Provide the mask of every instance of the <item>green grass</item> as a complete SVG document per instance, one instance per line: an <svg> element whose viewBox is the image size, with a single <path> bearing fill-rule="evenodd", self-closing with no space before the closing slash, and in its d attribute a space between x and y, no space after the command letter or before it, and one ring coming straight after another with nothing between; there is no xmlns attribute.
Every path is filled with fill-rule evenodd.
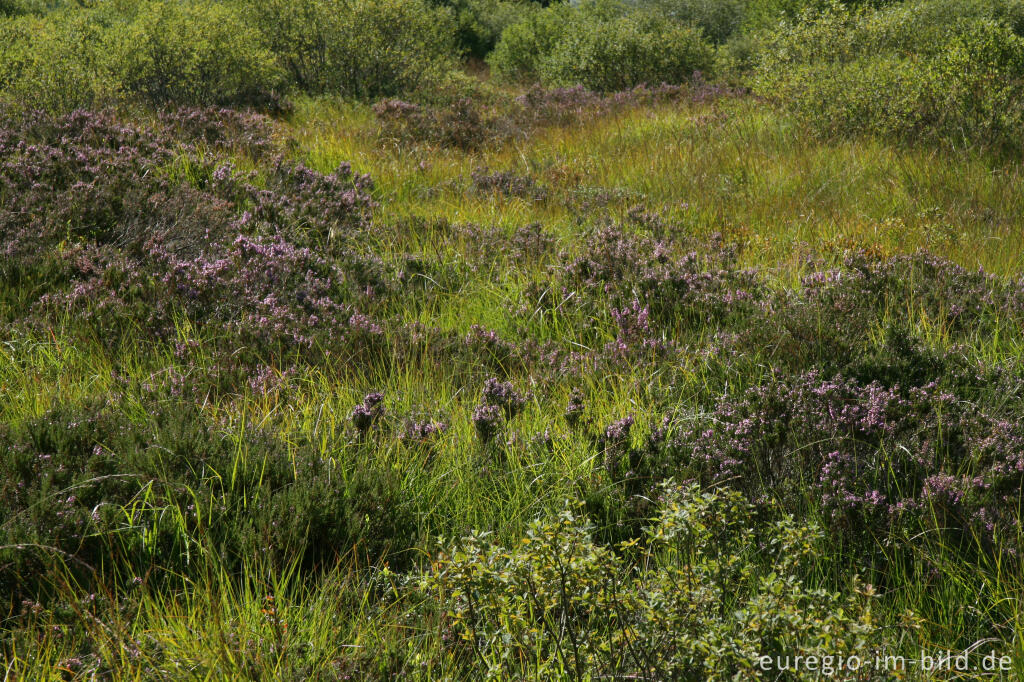
<svg viewBox="0 0 1024 682"><path fill-rule="evenodd" d="M394 318L464 335L477 323L513 340L553 341L568 347L600 346L615 339L614 324L570 309L514 312L529 283L546 278L547 261L514 265L499 254L478 259L439 225L471 223L511 230L537 221L556 241L556 249L574 253L597 222L624 217L633 204L670 217L675 229L703 238L719 232L743 245L740 263L766 272L774 287L793 285L810 255L836 262L854 248L886 256L923 250L1009 278L1024 266L1024 178L1019 164L999 163L984 154L892 146L874 139L830 141L810 137L783 114L750 97L703 104L641 107L607 115L582 126L541 129L528 138L472 153L423 145L382 146L369 108L327 100L301 100L285 126L293 156L326 173L345 160L375 179L378 206L370 249L389 262L415 252L451 266L451 276L428 297L387 303ZM50 578L70 613L19 616L17 628L5 633L6 679L60 679L83 669L68 660L93 652L113 679L285 679L365 676L454 679L466 669L439 640L442 618L436 605L417 603L400 590L407 577L364 564L357 548L321 576L303 576L294 566L248 563L243 578L228 573L196 537L194 567L187 574L89 598L57 568ZM396 358L386 369L337 358L323 366L298 365L284 389L263 396L246 391L203 399L202 410L240 444L247 428L271 427L289 441L308 440L345 475L361 465L392 472L417 521L419 563L428 565L441 537L452 538L483 528L508 545L517 542L532 519L570 504L597 468L595 449L565 426L561 415L574 382L562 379L539 389L529 371L510 370L519 388L536 391L513 429L519 439L549 432L551 448L517 443L500 462L474 436L471 414L479 396L476 387L490 372ZM937 575L880 552L874 567L898 586L879 596L873 616L907 651L982 643L993 623L1014 636L1000 643L1024 671L1024 579L999 552L990 562L968 563L940 540L922 537L906 541L937 567ZM57 401L73 403L117 389L113 369L137 385L184 364L171 348L146 346L112 351L67 319L50 329L5 339L0 348L0 421L13 424L41 415ZM683 365L627 364L585 378L592 422L604 425L631 413L642 435L673 409L694 420L720 395L735 395L781 369L755 353L729 364L699 355L715 328L705 325L680 331L693 348ZM393 437L363 443L346 431L351 407L372 389L384 392L390 414L427 413L441 415L451 427L425 451ZM1010 321L1000 333L956 337L909 302L892 301L891 317L904 321L933 349L961 343L973 359L1018 368L1023 336ZM528 175L549 190L542 202L475 191L469 176L478 166ZM810 572L820 583L838 590L856 569L840 546ZM182 322L181 339L199 339L192 372L204 367L203 335ZM605 206L583 208L581 199L604 190L617 195ZM283 371L293 360L269 356L265 362Z"/></svg>

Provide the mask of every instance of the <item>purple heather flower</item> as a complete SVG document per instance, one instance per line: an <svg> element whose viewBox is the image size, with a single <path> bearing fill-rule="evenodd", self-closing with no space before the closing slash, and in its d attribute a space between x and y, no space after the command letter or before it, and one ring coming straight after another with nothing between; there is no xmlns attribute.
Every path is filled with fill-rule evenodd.
<svg viewBox="0 0 1024 682"><path fill-rule="evenodd" d="M480 405L475 408L472 418L476 431L482 442L487 443L500 431L503 421L503 411L501 407L497 405Z"/></svg>

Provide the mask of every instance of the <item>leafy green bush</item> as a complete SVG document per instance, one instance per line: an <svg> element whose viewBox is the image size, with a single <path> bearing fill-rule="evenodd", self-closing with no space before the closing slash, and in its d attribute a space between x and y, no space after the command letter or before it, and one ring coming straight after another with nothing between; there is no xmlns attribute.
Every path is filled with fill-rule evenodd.
<svg viewBox="0 0 1024 682"><path fill-rule="evenodd" d="M335 93L358 98L375 98L409 93L439 84L455 65L454 26L450 11L433 8L421 0L241 0L244 15L262 34L266 45L276 56L295 88L312 93Z"/></svg>
<svg viewBox="0 0 1024 682"><path fill-rule="evenodd" d="M423 0L313 0L256 2L252 0L166 2L162 0L121 0L113 3L29 13L13 5L0 7L11 16L0 19L0 91L5 99L22 106L64 111L112 103L121 97L153 104L279 106L286 92L333 93L359 98L431 93L455 81L455 26L451 10L431 7ZM505 18L484 31L496 35L512 15L506 11ZM495 15L481 10L473 15L481 22L498 21Z"/></svg>
<svg viewBox="0 0 1024 682"><path fill-rule="evenodd" d="M607 92L627 89L640 84L680 83L689 80L697 71L708 72L712 66L713 51L697 30L650 14L631 14L612 21L589 21L572 25L567 36L542 64L542 79L546 84L564 86L580 84L594 90Z"/></svg>
<svg viewBox="0 0 1024 682"><path fill-rule="evenodd" d="M575 7L555 6L507 29L489 61L499 77L515 81L539 80L547 85L561 86L580 85L599 91L623 90L640 84L680 83L690 79L695 71L709 71L713 62L713 49L702 37L700 30L648 11L628 11L628 7L612 2L597 1Z"/></svg>
<svg viewBox="0 0 1024 682"><path fill-rule="evenodd" d="M961 6L925 0L868 12L852 12L835 7L779 29L768 38L753 80L755 90L786 105L814 130L826 135L873 133L896 140L940 142L956 146L979 145L1020 149L1019 129L1024 120L1024 41L1008 27L985 15L986 9L970 3Z"/></svg>
<svg viewBox="0 0 1024 682"><path fill-rule="evenodd" d="M525 83L540 80L540 61L552 52L557 44L563 39L569 22L575 20L578 12L567 4L557 4L540 11L531 13L521 20L507 27L503 32L488 60L494 72L500 77L509 81Z"/></svg>
<svg viewBox="0 0 1024 682"><path fill-rule="evenodd" d="M699 27L707 39L716 44L721 44L740 29L744 22L746 6L743 0L651 0L640 4L645 8L683 24Z"/></svg>
<svg viewBox="0 0 1024 682"><path fill-rule="evenodd" d="M667 485L661 489L660 511L643 539L623 543L614 550L593 541L593 528L570 511L532 524L526 537L513 548L505 548L478 534L446 548L423 585L448 608L447 638L487 679L630 677L721 680L757 678L759 656L828 655L838 651L864 654L873 639L867 607L856 597L842 597L810 586L801 578L822 537L816 528L795 523L790 517L764 520L734 492L704 492L695 487L679 488Z"/></svg>
<svg viewBox="0 0 1024 682"><path fill-rule="evenodd" d="M259 32L244 23L240 14L222 3L204 1L191 3L153 2L143 5L134 21L113 35L113 68L126 92L153 103L172 103L192 105L231 104L262 104L273 100L283 84L283 75L272 54L261 45Z"/></svg>
<svg viewBox="0 0 1024 682"><path fill-rule="evenodd" d="M469 55L482 59L492 51L505 28L521 20L524 15L538 11L541 5L530 0L434 0L435 5L450 8L454 15L456 26L456 41L459 48Z"/></svg>
<svg viewBox="0 0 1024 682"><path fill-rule="evenodd" d="M5 100L23 107L62 111L91 106L100 101L111 98L118 90L116 80L106 67L107 54L104 48L106 29L92 14L84 13L58 13L46 18L27 16L0 20L0 92Z"/></svg>

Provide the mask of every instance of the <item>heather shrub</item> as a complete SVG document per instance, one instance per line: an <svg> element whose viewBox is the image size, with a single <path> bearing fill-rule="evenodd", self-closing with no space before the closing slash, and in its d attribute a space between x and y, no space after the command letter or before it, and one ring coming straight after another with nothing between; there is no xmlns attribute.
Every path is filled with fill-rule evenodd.
<svg viewBox="0 0 1024 682"><path fill-rule="evenodd" d="M735 268L736 251L734 247L720 242L706 245L700 251L688 249L692 244L680 243L670 246L665 241L631 233L623 226L611 226L596 231L585 240L580 253L564 255L561 275L567 287L602 288L606 294L610 312L621 334L615 344L621 347L628 344L655 345L662 329L724 321L729 315L743 315L762 295L762 285L755 271Z"/></svg>
<svg viewBox="0 0 1024 682"><path fill-rule="evenodd" d="M1024 41L1005 24L985 15L975 4L966 6L923 0L870 11L852 12L838 7L804 17L800 22L785 25L768 36L753 80L755 90L782 103L822 135L852 135L870 132L896 140L941 143L958 147L980 145L1012 150L1019 146L1015 132L1024 118L1021 106L1021 77L1024 72Z"/></svg>
<svg viewBox="0 0 1024 682"><path fill-rule="evenodd" d="M158 112L158 119L165 132L175 140L192 145L198 145L221 152L241 151L255 159L261 159L277 149L274 138L276 127L274 121L269 117L255 112L221 107L179 107Z"/></svg>
<svg viewBox="0 0 1024 682"><path fill-rule="evenodd" d="M517 197L530 200L541 201L546 197L547 191L528 175L522 176L517 174L513 171L500 171L492 173L486 168L475 168L470 175L474 187L481 192L493 192L509 197Z"/></svg>
<svg viewBox="0 0 1024 682"><path fill-rule="evenodd" d="M968 270L954 263L923 253L875 260L859 253L848 257L841 268L819 268L805 275L798 289L778 293L766 305L763 321L740 331L744 346L751 348L771 347L771 358L794 370L819 365L831 371L849 371L851 364L862 360L871 336L879 330L901 331L892 326L892 310L910 302L925 315L958 336L994 333L999 320L1019 322L1024 311L1024 297L1018 284L1004 281L980 270ZM885 364L892 363L887 373L899 372L906 358L891 356L875 362L880 371ZM905 343L897 338L894 345L908 352L914 343ZM906 383L910 375L900 377L899 382Z"/></svg>
<svg viewBox="0 0 1024 682"><path fill-rule="evenodd" d="M1018 495L1024 468L1019 456L1021 437L1014 413L1002 408L985 409L932 382L919 386L885 386L812 371L789 378L772 381L719 404L708 418L681 430L666 446L686 473L708 485L719 483L739 488L754 500L771 494L794 512L807 513L809 507L821 511L831 531L869 548L886 538L927 529L941 534L961 552L1016 543L1020 536L1021 507Z"/></svg>
<svg viewBox="0 0 1024 682"><path fill-rule="evenodd" d="M583 680L608 676L721 680L761 676L755 664L760 655L818 655L837 650L866 653L874 637L866 605L857 597L841 597L804 583L803 569L823 540L819 530L786 517L768 521L734 493L668 485L657 490L658 510L640 544L633 540L614 548L594 542L594 528L572 511L534 521L525 537L507 549L485 535L473 535L444 547L422 586L447 608L445 645L478 676L488 679L553 677Z"/></svg>
<svg viewBox="0 0 1024 682"><path fill-rule="evenodd" d="M389 143L423 142L468 150L480 148L501 138L500 131L482 107L469 98L460 98L446 106L435 107L426 106L395 99L382 100L374 105L373 110L380 126L379 137Z"/></svg>
<svg viewBox="0 0 1024 682"><path fill-rule="evenodd" d="M146 400L147 415L134 414L123 400L108 398L79 406L59 405L38 418L0 431L0 453L7 476L1 481L3 521L0 525L0 593L38 599L45 592L47 568L61 564L84 579L126 579L153 571L190 571L189 556L214 551L229 570L258 557L284 563L298 559L303 570L327 567L344 558L370 564L398 552L391 562L400 566L411 558L400 553L412 546L417 531L414 520L394 476L360 465L343 477L334 462L302 443L287 444L271 432L252 428L240 435L230 434L206 418L195 404L161 397Z"/></svg>
<svg viewBox="0 0 1024 682"><path fill-rule="evenodd" d="M275 0L267 2L239 0L245 17L262 34L264 42L286 72L293 86L308 93L335 93L350 97L372 99L421 92L440 84L454 65L455 50L453 18L447 10L432 7L422 0Z"/></svg>
<svg viewBox="0 0 1024 682"><path fill-rule="evenodd" d="M266 104L275 101L284 85L283 76L271 52L262 46L259 33L245 23L240 14L224 3L198 1L189 3L154 2L141 5L134 19L112 36L113 67L126 93L155 104L170 103L185 105Z"/></svg>
<svg viewBox="0 0 1024 682"><path fill-rule="evenodd" d="M351 233L362 230L373 206L370 180L343 164L332 174L321 174L302 165L278 160L258 178L200 159L194 145L120 123L111 115L78 112L60 118L38 115L10 119L0 135L0 147L7 152L0 167L0 193L5 199L5 210L0 212L0 229L7 258L0 274L10 285L33 286L34 300L28 320L44 328L57 316L74 313L79 321L103 330L104 341L116 346L127 332L135 341L173 336L178 317L184 314L195 324L233 332L224 341L268 343L277 348L351 343L353 353L382 336L380 326L354 309L351 303L387 292L391 277L378 258L351 247ZM166 171L169 160L189 157L196 187ZM202 131L188 132L179 114L163 120L164 129L188 140ZM217 142L238 138L227 128ZM254 145L264 138L238 132ZM144 333L134 328L144 319Z"/></svg>

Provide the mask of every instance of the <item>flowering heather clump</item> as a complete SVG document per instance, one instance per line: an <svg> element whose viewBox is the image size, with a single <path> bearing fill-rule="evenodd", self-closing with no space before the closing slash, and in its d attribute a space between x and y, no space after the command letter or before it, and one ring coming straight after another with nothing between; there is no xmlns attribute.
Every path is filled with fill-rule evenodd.
<svg viewBox="0 0 1024 682"><path fill-rule="evenodd" d="M217 147L243 135L260 137L261 117L213 110L183 110L163 116L156 132L122 124L110 113L75 112L59 118L37 113L3 120L0 130L0 193L6 200L0 215L0 230L8 265L3 276L46 282L36 293L32 324L46 326L55 314L71 314L104 330L102 338L115 345L122 334L140 323L150 339L173 335L177 316L184 311L197 325L224 325L229 343L313 346L315 337L336 344L371 342L382 333L379 325L356 312L346 301L367 299L388 288L380 261L341 245L311 247L335 230L361 228L373 206L370 180L343 165L331 176L279 160L265 177L265 186L255 187L256 174L238 177L229 163L216 166L195 155L189 136ZM173 179L163 169L182 154L196 167L208 170L211 181L203 190Z"/></svg>
<svg viewBox="0 0 1024 682"><path fill-rule="evenodd" d="M858 252L847 258L841 268L816 267L802 278L799 289L778 291L762 302L763 315L758 322L744 325L740 331L743 345L751 349L769 349L775 359L795 369L818 365L870 380L877 379L884 383L923 384L942 376L949 362L936 356L914 338L905 321L892 319L891 307L912 305L919 314L953 334L993 334L996 320L1003 324L1024 322L1024 288L981 271L969 271L949 261L923 253L882 259ZM879 327L885 330L884 348L869 348L870 339Z"/></svg>
<svg viewBox="0 0 1024 682"><path fill-rule="evenodd" d="M280 237L254 238L240 235L232 241L195 260L182 260L169 255L163 259L161 284L197 319L217 318L243 337L253 336L269 341L276 340L310 347L317 330L336 332L346 327L353 314L351 308L338 302L340 274L327 262L308 248L295 246Z"/></svg>
<svg viewBox="0 0 1024 682"><path fill-rule="evenodd" d="M617 475L622 457L630 452L630 436L634 421L633 416L629 415L622 419L614 422L607 426L599 439L599 447L605 454L605 467L613 476Z"/></svg>
<svg viewBox="0 0 1024 682"><path fill-rule="evenodd" d="M568 400L565 412L565 418L567 423L574 428L580 424L585 410L585 406L582 393L577 389L573 389Z"/></svg>
<svg viewBox="0 0 1024 682"><path fill-rule="evenodd" d="M835 529L856 533L877 531L911 522L926 523L936 509L955 527L973 527L987 538L996 530L1005 541L1015 538L1020 526L1016 497L1024 480L1024 460L1018 454L1024 443L1024 431L932 384L904 389L837 377L827 380L815 371L747 391L742 398L723 401L704 425L681 432L669 445L686 469L708 484L726 484L742 488L755 499L797 493L788 503L798 505L803 482L809 482L820 506L830 514Z"/></svg>
<svg viewBox="0 0 1024 682"><path fill-rule="evenodd" d="M646 309L650 322L664 323L677 320L680 316L706 322L720 320L733 311L746 311L763 296L765 287L754 270L738 269L733 266L735 251L732 247L722 246L679 254L670 244L627 233L620 229L606 227L588 240L581 255L565 258L564 271L567 287L594 287L604 290L620 307L639 305Z"/></svg>
<svg viewBox="0 0 1024 682"><path fill-rule="evenodd" d="M4 203L0 215L0 231L6 256L13 257L36 254L55 240L71 235L102 241L110 240L125 220L131 220L147 203L165 194L168 189L156 169L171 158L172 151L164 142L141 130L122 125L111 114L78 111L63 117L52 118L40 113L31 114L22 119L5 118L0 124L0 193Z"/></svg>
<svg viewBox="0 0 1024 682"><path fill-rule="evenodd" d="M483 443L488 443L501 431L504 420L504 411L500 405L481 404L477 406L473 411L472 419L477 435Z"/></svg>
<svg viewBox="0 0 1024 682"><path fill-rule="evenodd" d="M540 223L533 223L516 229L510 236L499 227L482 228L472 224L463 225L458 228L457 236L464 240L467 255L471 260L475 268L481 265L493 265L506 261L522 266L543 262L553 255L555 240L553 236L546 232Z"/></svg>
<svg viewBox="0 0 1024 682"><path fill-rule="evenodd" d="M488 120L492 115L470 99L462 98L445 107L432 108L393 99L380 101L373 108L380 125L379 134L382 140L401 142L424 142L468 150L479 148L489 143L498 136L493 122Z"/></svg>
<svg viewBox="0 0 1024 682"><path fill-rule="evenodd" d="M498 171L491 174L487 168L482 167L472 170L471 177L474 187L481 192L495 192L508 197L517 197L534 201L543 201L547 196L547 190L537 184L531 177L518 175L512 171Z"/></svg>
<svg viewBox="0 0 1024 682"><path fill-rule="evenodd" d="M610 99L580 85L571 87L561 88L546 88L535 86L515 99L518 109L516 113L517 121L523 126L552 125L567 125L575 123L586 117L595 117L607 111L610 105Z"/></svg>
<svg viewBox="0 0 1024 682"><path fill-rule="evenodd" d="M275 148L273 140L274 124L272 119L263 114L226 108L206 107L181 107L175 110L158 112L158 121L167 132L176 139L191 144L200 144L219 150L241 150L256 159L269 155Z"/></svg>
<svg viewBox="0 0 1024 682"><path fill-rule="evenodd" d="M507 419L512 419L524 408L529 396L521 394L515 390L511 382L502 382L496 378L488 378L485 383L482 393L483 404L500 407Z"/></svg>
<svg viewBox="0 0 1024 682"><path fill-rule="evenodd" d="M858 252L846 259L841 270L814 271L802 280L802 291L810 301L850 315L863 314L877 314L879 305L889 300L912 300L933 319L956 329L968 328L986 319L985 312L997 312L1019 320L1024 309L1024 300L1018 287L1008 285L982 270L970 271L950 261L921 252L911 255L902 255L882 260Z"/></svg>
<svg viewBox="0 0 1024 682"><path fill-rule="evenodd" d="M350 415L351 422L361 434L365 434L370 428L384 413L384 409L382 404L383 398L383 394L376 392L365 395L362 403L354 407Z"/></svg>
<svg viewBox="0 0 1024 682"><path fill-rule="evenodd" d="M524 349L518 345L503 338L493 331L478 325L472 325L463 342L465 349L474 357L494 368L508 370L525 364Z"/></svg>
<svg viewBox="0 0 1024 682"><path fill-rule="evenodd" d="M692 86L664 85L652 88L642 85L620 92L601 94L579 86L559 88L548 88L537 86L497 107L483 105L468 98L462 98L448 105L433 107L392 99L383 100L374 105L373 109L380 126L379 138L390 143L407 142L423 142L468 150L472 150L517 139L525 139L534 131L544 127L580 125L613 111L673 102L707 102L718 98L739 95L742 91L727 86L706 84L698 78Z"/></svg>
<svg viewBox="0 0 1024 682"><path fill-rule="evenodd" d="M617 327L617 332L615 341L609 344L607 348L614 356L623 357L632 349L647 349L655 351L664 351L671 347L672 343L656 336L652 331L649 319L649 306L643 306L635 298L630 306L622 308L611 308L610 313Z"/></svg>
<svg viewBox="0 0 1024 682"><path fill-rule="evenodd" d="M332 174L324 175L299 163L291 163L278 159L268 178L267 187L263 189L248 185L244 188L254 205L243 215L241 224L246 226L252 220L326 238L339 229L358 227L363 225L376 205L370 195L373 185L368 175L355 174L348 163L342 163Z"/></svg>
<svg viewBox="0 0 1024 682"><path fill-rule="evenodd" d="M447 432L448 428L447 423L433 420L425 421L410 421L406 423L405 430L405 437L410 440L415 441L427 441L437 435Z"/></svg>

